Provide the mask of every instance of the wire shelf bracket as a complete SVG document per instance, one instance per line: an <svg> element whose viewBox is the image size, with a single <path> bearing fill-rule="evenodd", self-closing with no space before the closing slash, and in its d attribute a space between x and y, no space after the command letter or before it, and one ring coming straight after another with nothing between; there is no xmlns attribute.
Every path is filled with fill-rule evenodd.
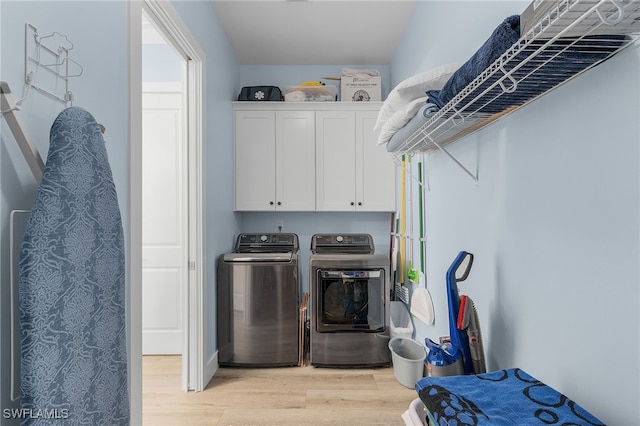
<svg viewBox="0 0 640 426"><path fill-rule="evenodd" d="M451 160L470 178L474 181L476 187L480 186L477 172L475 174L472 172L453 155L442 146L435 140L431 138L428 135L426 136L435 147L442 152ZM396 159L396 165L402 170L403 170L409 174L407 175L417 182L420 187L424 187L427 185L413 174L412 171ZM405 155L411 158L414 154L408 151ZM421 154L430 154L434 151L430 152L418 152Z"/></svg>
<svg viewBox="0 0 640 426"><path fill-rule="evenodd" d="M463 171L472 179L477 187L479 184L477 173L475 174L473 173L466 167L448 151L434 140L431 142L442 152L450 159Z"/></svg>

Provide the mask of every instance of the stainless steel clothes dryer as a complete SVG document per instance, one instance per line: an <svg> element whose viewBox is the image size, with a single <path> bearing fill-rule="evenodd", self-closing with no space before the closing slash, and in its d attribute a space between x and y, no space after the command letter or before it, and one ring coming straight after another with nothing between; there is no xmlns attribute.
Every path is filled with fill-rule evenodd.
<svg viewBox="0 0 640 426"><path fill-rule="evenodd" d="M310 364L316 366L345 367L386 366L392 361L388 346L390 323L389 307L390 271L390 261L388 256L375 254L373 239L369 234L317 234L312 237L310 263Z"/></svg>
<svg viewBox="0 0 640 426"><path fill-rule="evenodd" d="M218 260L217 273L217 330L219 357L219 364L223 366L296 366L299 361L299 297L298 238L296 234L277 233L279 234L241 234L237 237L235 252L220 256Z"/></svg>

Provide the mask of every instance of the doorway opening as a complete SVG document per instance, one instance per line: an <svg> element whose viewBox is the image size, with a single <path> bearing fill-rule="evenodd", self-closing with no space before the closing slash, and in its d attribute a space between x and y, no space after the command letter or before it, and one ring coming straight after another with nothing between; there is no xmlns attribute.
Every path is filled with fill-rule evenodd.
<svg viewBox="0 0 640 426"><path fill-rule="evenodd" d="M188 270L188 179L186 175L188 168L188 139L186 122L188 111L186 103L187 72L187 59L158 30L147 12L143 10L142 19L142 245L142 356L161 355L183 356L183 375L188 368L184 361L188 360L188 302L187 298ZM185 381L183 376L182 388L187 391Z"/></svg>
<svg viewBox="0 0 640 426"><path fill-rule="evenodd" d="M203 96L204 55L170 3L154 0L146 0L131 7L133 41L131 59L132 92L131 135L131 269L132 279L131 298L132 374L133 386L141 382L142 354L175 354L181 357L181 389L202 391L207 381L204 360L206 337L204 293L205 270L203 209L204 203L203 167L204 163L204 103Z"/></svg>

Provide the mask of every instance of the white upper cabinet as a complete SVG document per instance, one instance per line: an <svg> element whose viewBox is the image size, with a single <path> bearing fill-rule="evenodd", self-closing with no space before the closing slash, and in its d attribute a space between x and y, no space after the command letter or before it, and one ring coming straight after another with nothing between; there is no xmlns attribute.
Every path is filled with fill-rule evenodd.
<svg viewBox="0 0 640 426"><path fill-rule="evenodd" d="M385 147L376 145L379 136L373 132L373 128L377 119L377 112L364 111L356 113L356 197L358 210L375 211L395 211L395 191L396 187L395 180L396 174L395 167Z"/></svg>
<svg viewBox="0 0 640 426"><path fill-rule="evenodd" d="M236 111L234 115L235 119L235 209L242 211L313 211L315 207L315 140L314 113L307 111L266 111Z"/></svg>
<svg viewBox="0 0 640 426"><path fill-rule="evenodd" d="M235 206L235 210L275 210L275 177L276 173L275 134L275 111L237 111L235 115L235 121L234 125L235 131L234 162Z"/></svg>
<svg viewBox="0 0 640 426"><path fill-rule="evenodd" d="M377 138L373 131L380 104L334 103L272 103L238 102L234 104L235 152L235 209L241 211L395 211L395 166L383 147L376 146Z"/></svg>
<svg viewBox="0 0 640 426"><path fill-rule="evenodd" d="M395 211L395 166L382 146L376 146L377 138L373 131L378 111L317 111L316 116L316 209L323 211Z"/></svg>
<svg viewBox="0 0 640 426"><path fill-rule="evenodd" d="M277 111L276 117L276 210L311 211L315 209L315 120L314 113L310 111Z"/></svg>
<svg viewBox="0 0 640 426"><path fill-rule="evenodd" d="M355 112L335 111L318 111L316 115L316 205L318 210L327 211L351 211L356 210L356 169Z"/></svg>

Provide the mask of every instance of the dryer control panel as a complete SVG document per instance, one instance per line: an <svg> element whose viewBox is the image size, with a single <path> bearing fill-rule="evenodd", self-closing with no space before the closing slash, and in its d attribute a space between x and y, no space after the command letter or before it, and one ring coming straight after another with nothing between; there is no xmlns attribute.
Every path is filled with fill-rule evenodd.
<svg viewBox="0 0 640 426"><path fill-rule="evenodd" d="M368 234L317 234L312 237L311 250L313 254L335 253L354 254L374 254L374 247L373 238Z"/></svg>

